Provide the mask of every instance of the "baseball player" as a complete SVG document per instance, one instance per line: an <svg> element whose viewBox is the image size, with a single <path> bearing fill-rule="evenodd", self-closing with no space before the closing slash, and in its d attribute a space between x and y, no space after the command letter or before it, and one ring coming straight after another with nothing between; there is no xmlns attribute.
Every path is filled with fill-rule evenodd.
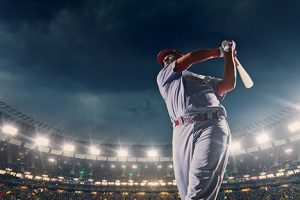
<svg viewBox="0 0 300 200"><path fill-rule="evenodd" d="M223 48L219 48L202 50L198 50L185 54L183 54L176 50L170 50L168 49L160 51L157 57L158 63L163 67L160 71L157 77L157 81L161 95L165 101L170 118L173 125L173 129L172 148L175 177L180 196L182 200L199 199L216 199L223 179L224 172L228 158L228 146L231 140L231 136L228 124L226 120L226 113L225 109L220 103L224 98L226 93L234 89L236 82L236 67L234 62L235 50L235 41L230 41L231 47L225 52ZM224 56L225 64L223 79L200 75L191 72L187 70L193 64L205 61L212 58L218 58Z"/></svg>

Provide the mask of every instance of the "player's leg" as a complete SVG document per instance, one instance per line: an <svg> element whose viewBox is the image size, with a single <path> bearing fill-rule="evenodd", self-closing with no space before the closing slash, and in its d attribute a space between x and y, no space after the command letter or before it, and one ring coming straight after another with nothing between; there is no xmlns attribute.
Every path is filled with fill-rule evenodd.
<svg viewBox="0 0 300 200"><path fill-rule="evenodd" d="M172 152L173 154L173 165L175 176L177 187L178 188L181 199L184 199L187 193L187 192L189 173L190 164L192 156L193 144L193 135L194 125L192 124L185 124L187 125L182 125L176 126L173 130Z"/></svg>
<svg viewBox="0 0 300 200"><path fill-rule="evenodd" d="M219 120L212 120L204 125L199 122L199 126L195 126L199 131L195 131L195 142L192 161L191 163L189 175L189 184L187 193L186 200L195 199L207 199L212 200L216 199L219 190L223 179L224 170L226 166L228 158L228 145L230 141L230 131L226 119L221 119Z"/></svg>

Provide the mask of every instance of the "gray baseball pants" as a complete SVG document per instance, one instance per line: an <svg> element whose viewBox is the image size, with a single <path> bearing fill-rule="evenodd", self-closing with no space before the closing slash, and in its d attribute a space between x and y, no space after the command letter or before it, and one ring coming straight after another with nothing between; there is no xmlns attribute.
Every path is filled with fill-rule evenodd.
<svg viewBox="0 0 300 200"><path fill-rule="evenodd" d="M186 124L176 126L173 130L173 139L172 143L173 159L174 168L176 183L182 200L215 200L216 198L222 182L224 173L228 158L228 148L231 138L230 130L226 118L222 116L218 119L212 119L205 121L198 121Z"/></svg>

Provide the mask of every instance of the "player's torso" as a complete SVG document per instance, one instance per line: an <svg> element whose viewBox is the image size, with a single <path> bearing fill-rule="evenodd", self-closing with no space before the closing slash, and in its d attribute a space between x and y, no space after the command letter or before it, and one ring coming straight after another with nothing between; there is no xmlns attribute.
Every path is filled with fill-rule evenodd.
<svg viewBox="0 0 300 200"><path fill-rule="evenodd" d="M221 106L214 92L213 86L211 83L210 77L196 74L189 71L183 71L180 79L176 79L169 85L168 94L166 100L165 98L168 109L170 115L175 116L179 116L201 112L204 112Z"/></svg>

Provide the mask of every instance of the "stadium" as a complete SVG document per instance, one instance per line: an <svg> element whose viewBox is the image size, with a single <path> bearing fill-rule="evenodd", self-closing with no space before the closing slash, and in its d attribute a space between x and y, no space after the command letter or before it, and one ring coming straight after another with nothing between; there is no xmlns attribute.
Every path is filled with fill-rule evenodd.
<svg viewBox="0 0 300 200"><path fill-rule="evenodd" d="M96 138L75 137L72 133L49 126L18 111L5 103L1 101L0 106L1 121L0 148L0 191L1 199L171 199L180 199L176 186L172 162L172 147L170 143L164 143L157 141L140 141L128 140L118 142ZM299 145L300 133L299 111L293 107L285 107L268 117L242 128L232 131L234 136L230 147L231 151L223 182L218 199L297 199L300 195L300 149Z"/></svg>
<svg viewBox="0 0 300 200"><path fill-rule="evenodd" d="M300 67L299 54L300 50L299 1L273 1L167 0L163 1L73 0L2 0L0 8L0 200L189 200L193 199L224 200L300 200Z"/></svg>

